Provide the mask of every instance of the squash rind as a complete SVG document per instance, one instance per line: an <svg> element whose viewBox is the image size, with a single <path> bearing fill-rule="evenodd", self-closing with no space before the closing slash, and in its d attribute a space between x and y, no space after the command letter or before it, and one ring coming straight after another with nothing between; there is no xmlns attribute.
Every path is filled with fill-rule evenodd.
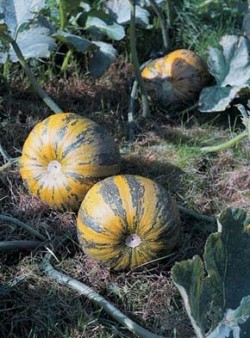
<svg viewBox="0 0 250 338"><path fill-rule="evenodd" d="M178 240L180 232L180 217L176 202L166 190L158 184L151 180L137 175L116 175L118 176L109 177L95 184L87 193L79 209L77 219L77 225L78 237L84 252L91 257L116 270L121 270L133 267L170 253L176 244ZM138 245L131 247L126 245L127 238L135 233L142 242Z"/></svg>
<svg viewBox="0 0 250 338"><path fill-rule="evenodd" d="M38 197L45 203L54 208L66 210L77 210L87 191L99 180L111 175L117 174L120 169L120 154L117 146L112 138L100 125L89 119L74 113L61 113L52 115L37 124L29 134L24 144L20 164L20 173L23 180L29 189L30 193ZM52 161L56 161L61 165L61 170L49 170L48 166Z"/></svg>
<svg viewBox="0 0 250 338"><path fill-rule="evenodd" d="M145 81L146 88L151 99L158 101L161 105L166 106L175 103L175 104L184 103L197 98L202 88L209 85L211 82L212 78L204 61L197 54L190 50L182 49L178 49L164 56L151 61L144 68L141 73L142 76Z"/></svg>

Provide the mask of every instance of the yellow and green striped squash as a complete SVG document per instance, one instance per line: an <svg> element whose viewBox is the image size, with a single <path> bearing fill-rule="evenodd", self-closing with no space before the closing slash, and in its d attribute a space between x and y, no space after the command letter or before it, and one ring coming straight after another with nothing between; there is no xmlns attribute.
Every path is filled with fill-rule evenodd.
<svg viewBox="0 0 250 338"><path fill-rule="evenodd" d="M167 190L150 179L135 175L118 175L104 179L94 185L87 193L78 211L77 220L77 229L79 241L83 250L88 256L93 258L107 266L117 270L122 270L134 267L163 256L171 252L178 240L180 232L180 220L178 208L176 203Z"/></svg>
<svg viewBox="0 0 250 338"><path fill-rule="evenodd" d="M182 49L178 49L164 56L151 61L144 67L141 73L142 76L145 81L145 85L149 95L152 99L158 101L161 105L166 106L173 103L179 104L180 103L184 103L197 98L202 88L209 85L211 82L212 76L209 74L208 69L204 61L197 54L190 50Z"/></svg>
<svg viewBox="0 0 250 338"><path fill-rule="evenodd" d="M20 172L23 180L29 189L30 193L38 197L45 203L53 208L68 210L77 210L87 191L99 180L111 175L117 174L120 169L120 155L119 150L113 139L100 125L89 119L74 113L60 113L50 116L36 125L28 136L24 144L20 164Z"/></svg>

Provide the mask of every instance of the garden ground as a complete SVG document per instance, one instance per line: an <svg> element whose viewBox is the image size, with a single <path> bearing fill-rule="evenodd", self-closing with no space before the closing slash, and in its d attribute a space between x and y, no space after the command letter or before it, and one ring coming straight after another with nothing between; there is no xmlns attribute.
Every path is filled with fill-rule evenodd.
<svg viewBox="0 0 250 338"><path fill-rule="evenodd" d="M62 78L57 81L45 81L44 88L65 111L77 112L102 124L115 139L122 151L122 173L136 174L148 177L160 183L170 191L180 205L204 215L213 216L218 215L225 207L239 207L250 211L250 143L246 139L230 150L212 154L200 154L199 147L224 141L242 129L240 117L235 114L202 114L195 109L189 112L177 110L163 111L152 104L151 115L147 120L139 119L136 134L136 139L130 147L127 143L127 116L132 70L126 62L118 60L100 80L93 80L88 77L75 74ZM179 242L172 255L165 258L130 271L117 273L104 268L84 255L77 241L75 224L76 214L67 212L63 213L51 209L29 194L21 181L18 166L12 166L0 174L0 214L11 216L30 225L48 238L65 239L60 249L53 251L55 267L80 281L86 283L114 304L129 317L153 332L168 337L190 338L194 336L192 328L183 306L181 298L171 279L170 270L175 262L202 254L207 236L216 229L209 223L182 213L182 230ZM43 272L42 260L47 249L43 247L33 250L0 252L0 337L54 337L89 338L134 337L126 329L122 327L97 306L83 297L63 286L59 286L47 278ZM20 156L25 138L36 123L51 114L49 110L31 89L24 78L16 76L16 80L10 82L8 86L2 85L3 90L0 105L0 142L11 157ZM32 239L26 230L8 222L0 221L0 241Z"/></svg>

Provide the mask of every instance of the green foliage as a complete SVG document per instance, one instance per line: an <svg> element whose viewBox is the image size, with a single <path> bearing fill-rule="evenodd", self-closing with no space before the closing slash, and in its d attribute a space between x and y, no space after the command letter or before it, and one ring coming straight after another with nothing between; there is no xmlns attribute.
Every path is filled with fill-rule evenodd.
<svg viewBox="0 0 250 338"><path fill-rule="evenodd" d="M97 0L93 2L86 0L75 0L70 2L65 0L39 0L35 2L30 1L26 1L26 7L16 0L7 1L3 0L0 3L0 31L4 31L9 30L11 36L16 42L25 58L48 58L54 49L65 52L65 45L68 50L61 64L61 70L64 71L68 66L74 52L83 53L89 52L90 56L89 61L88 68L91 74L96 77L101 76L115 59L117 55L117 51L114 45L114 41L120 41L128 35L126 31L131 19L131 4L129 0L108 0L110 1ZM148 9L151 5L151 1L138 1L136 8L136 24L140 27L148 29L154 27L149 24L149 20L151 13ZM9 42L0 41L0 62L5 63L7 59L13 62L19 61ZM164 2L160 0L155 1L159 6L163 6Z"/></svg>
<svg viewBox="0 0 250 338"><path fill-rule="evenodd" d="M242 36L239 37L234 35L224 36L220 41L221 48L209 48L208 64L210 72L216 80L216 85L211 87L204 88L200 94L199 103L199 110L202 112L210 112L223 111L228 107L235 97L239 96L242 92L245 93L249 91L250 77L250 62L249 60L250 44L248 39Z"/></svg>
<svg viewBox="0 0 250 338"><path fill-rule="evenodd" d="M92 31L95 35L99 35L106 34L108 38L112 40L116 40L118 41L124 38L125 34L125 31L123 27L111 19L111 17L105 13L101 11L90 11L86 21L85 24L85 28L88 30Z"/></svg>
<svg viewBox="0 0 250 338"><path fill-rule="evenodd" d="M201 17L204 21L209 22L213 22L220 18L228 19L228 17L235 17L237 20L240 12L245 12L247 8L247 1L235 0L223 0L225 1L217 0L184 0L184 4L183 4L186 9L191 11L195 14Z"/></svg>
<svg viewBox="0 0 250 338"><path fill-rule="evenodd" d="M97 0L91 7L88 1L80 1L76 0L71 3L67 1L60 0L57 9L59 20L55 19L53 23L56 31L53 36L58 42L67 46L71 56L74 51L82 53L90 52L93 56L90 63L91 74L97 76L101 76L114 60L117 54L117 50L113 47L111 42L107 42L106 40L120 40L125 36L124 28L115 22L112 18L99 8L102 2ZM62 71L67 68L69 61L69 54L66 54L66 56L62 66ZM49 16L53 21L54 17L52 14L55 9L56 4L50 4L49 7L50 11ZM85 31L84 36L82 35L82 31Z"/></svg>
<svg viewBox="0 0 250 338"><path fill-rule="evenodd" d="M92 56L89 67L91 74L95 76L101 76L117 56L117 52L113 45L113 41L121 41L126 35L125 29L130 20L130 16L131 6L129 2L113 1L104 2L101 0L93 2L76 0L70 2L63 0L47 0L47 2L41 0L34 2L26 1L26 7L16 0L7 1L3 0L0 3L0 25L1 31L9 32L11 38L15 40L21 51L25 59L32 58L49 58L51 50L56 49L56 42L67 46L70 54L66 54L63 64L63 69L67 68L70 57L74 51L82 53L91 52ZM0 47L0 62L5 63L8 59L13 62L19 61L8 41L2 41ZM148 26L149 11L137 5L138 10L136 14L137 21L145 27ZM121 5L123 5L123 11L121 11ZM84 30L84 37L82 33Z"/></svg>
<svg viewBox="0 0 250 338"><path fill-rule="evenodd" d="M176 263L171 271L173 280L183 298L184 304L196 334L198 338L224 338L229 337L230 331L234 338L241 337L236 334L243 330L240 326L247 321L250 316L250 307L249 284L250 272L249 268L250 260L250 234L248 230L249 220L245 211L241 209L232 209L228 208L222 212L218 219L218 231L209 236L206 243L203 261L199 256L195 256L191 259ZM241 332L247 337L250 333L250 328L243 328L248 331Z"/></svg>
<svg viewBox="0 0 250 338"><path fill-rule="evenodd" d="M60 15L60 28L63 29L69 24L69 18L74 14L80 13L79 12L81 5L82 0L75 0L71 1L63 0L58 0ZM85 0L84 3L86 3Z"/></svg>
<svg viewBox="0 0 250 338"><path fill-rule="evenodd" d="M129 0L118 1L110 0L106 2L101 0L91 3L88 1L81 1L75 0L72 4L67 1L60 0L59 7L57 12L59 16L59 22L52 14L55 10L56 3L49 1L48 6L50 13L50 17L54 20L54 24L57 30L53 37L67 46L71 53L75 50L79 52L91 52L92 56L89 66L89 69L92 76L101 76L109 66L116 59L117 51L113 45L113 41L119 41L125 38L126 34L126 26L130 23L131 7ZM139 24L144 27L148 27L149 23L148 18L150 14L147 10L137 5L136 19ZM63 64L63 69L67 68L68 56L67 54ZM84 38L82 33L84 30Z"/></svg>
<svg viewBox="0 0 250 338"><path fill-rule="evenodd" d="M222 1L212 0L208 1L202 0L183 0L178 4L174 3L174 18L173 22L174 36L174 42L177 48L182 47L192 49L205 58L207 55L207 50L208 46L217 47L219 39L224 35L229 34L234 34L240 31L244 12L247 6L247 1L240 1L236 0Z"/></svg>
<svg viewBox="0 0 250 338"><path fill-rule="evenodd" d="M104 7L103 7L112 17L116 18L116 20L119 24L123 24L124 25L129 24L130 20L131 12L131 5L129 0L120 0L116 1L112 0L109 0L104 3ZM150 14L148 10L142 7L145 6L147 7L150 6L150 3L145 3L143 0L143 2L136 4L136 24L138 24L145 27L148 27L149 23L149 18Z"/></svg>
<svg viewBox="0 0 250 338"><path fill-rule="evenodd" d="M34 3L30 1L23 3L17 0L3 0L0 2L1 28L1 32L3 33L11 39L15 40L19 47L25 59L34 58L48 58L52 50L55 49L55 42L51 36L51 30L46 20L38 18L38 13L45 5L43 0L39 0ZM6 40L1 34L2 43L0 46L0 62L5 63L8 59L13 62L17 62L18 60L16 54L10 45L8 39Z"/></svg>

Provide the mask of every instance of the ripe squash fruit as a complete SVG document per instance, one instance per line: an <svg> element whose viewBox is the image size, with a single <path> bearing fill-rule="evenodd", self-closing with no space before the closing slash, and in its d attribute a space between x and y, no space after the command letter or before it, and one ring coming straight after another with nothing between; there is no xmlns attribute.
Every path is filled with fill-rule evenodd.
<svg viewBox="0 0 250 338"><path fill-rule="evenodd" d="M135 175L118 175L106 178L93 186L86 195L78 211L77 220L77 229L79 241L83 250L86 254L107 266L117 270L122 270L134 267L167 254L173 249L178 240L180 232L180 220L178 208L176 203L167 190L150 179Z"/></svg>
<svg viewBox="0 0 250 338"><path fill-rule="evenodd" d="M184 104L197 98L202 88L210 84L212 77L209 73L205 62L196 54L192 51L184 49L178 49L164 56L151 61L144 67L141 73L142 77L145 81L145 86L151 99L157 101L160 105L165 106L172 104Z"/></svg>
<svg viewBox="0 0 250 338"><path fill-rule="evenodd" d="M111 175L117 174L120 169L120 155L119 150L113 139L100 125L89 119L73 113L61 113L50 116L36 125L28 136L24 144L20 164L20 172L23 180L29 189L30 193L38 197L45 203L53 208L68 210L77 210L83 198L88 190L99 180Z"/></svg>

